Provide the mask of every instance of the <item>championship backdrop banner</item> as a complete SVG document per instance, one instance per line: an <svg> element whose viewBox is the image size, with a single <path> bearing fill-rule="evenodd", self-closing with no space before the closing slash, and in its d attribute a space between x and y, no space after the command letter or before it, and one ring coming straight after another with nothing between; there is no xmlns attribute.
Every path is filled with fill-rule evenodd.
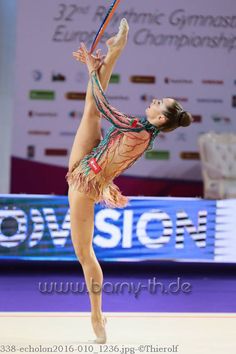
<svg viewBox="0 0 236 354"><path fill-rule="evenodd" d="M96 204L95 213L95 224L93 244L96 255L102 261L134 261L157 260L202 261L217 262L236 262L236 240L234 233L236 226L235 216L236 210L236 200L215 201L187 198L131 198L128 205L125 209L109 209ZM67 197L12 195L1 195L0 200L0 259L53 260L76 260L75 254L71 240L70 229L70 212Z"/></svg>
<svg viewBox="0 0 236 354"><path fill-rule="evenodd" d="M182 0L122 0L99 47L105 52L106 48L104 43L108 37L117 32L121 18L126 17L130 25L129 42L115 69L107 95L111 104L123 112L142 117L153 98L174 97L188 110L193 114L195 122L189 129L181 128L172 133L160 134L155 141L154 150L148 153L124 174L129 175L162 178L176 178L192 180L201 180L201 174L198 147L198 136L208 131L225 132L236 131L236 87L235 64L236 42L236 4L234 0L200 0L196 1ZM12 145L12 157L40 162L50 165L67 167L70 149L83 112L85 93L88 77L86 68L72 57L72 52L78 49L81 40L90 46L94 37L111 2L106 0L17 0L17 35L15 79L15 108ZM103 128L107 130L108 122L103 122Z"/></svg>

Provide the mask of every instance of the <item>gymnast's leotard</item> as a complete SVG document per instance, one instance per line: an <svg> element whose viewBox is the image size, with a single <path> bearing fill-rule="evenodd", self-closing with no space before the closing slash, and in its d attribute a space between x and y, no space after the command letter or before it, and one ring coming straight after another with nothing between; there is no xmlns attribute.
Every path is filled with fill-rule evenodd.
<svg viewBox="0 0 236 354"><path fill-rule="evenodd" d="M153 143L155 138L160 131L145 118L139 119L133 116L126 115L120 112L110 105L104 93L96 71L93 71L90 75L91 79L93 96L97 107L103 117L109 121L112 125L98 146L95 148L81 160L75 163L70 171L68 171L65 178L72 189L77 190L86 194L95 201L95 203L101 202L109 207L122 207L126 206L128 202L128 198L122 195L118 187L113 183L113 179L119 175L136 161L146 151L152 149ZM98 171L94 170L91 161L95 162Z"/></svg>

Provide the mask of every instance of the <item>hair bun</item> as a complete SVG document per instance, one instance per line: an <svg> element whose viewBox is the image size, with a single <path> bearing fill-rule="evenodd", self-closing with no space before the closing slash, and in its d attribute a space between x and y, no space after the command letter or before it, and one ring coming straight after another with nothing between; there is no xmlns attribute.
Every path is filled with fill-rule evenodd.
<svg viewBox="0 0 236 354"><path fill-rule="evenodd" d="M187 112L183 110L184 111L180 111L178 115L179 122L179 126L186 127L190 125L193 121L193 119L190 113Z"/></svg>

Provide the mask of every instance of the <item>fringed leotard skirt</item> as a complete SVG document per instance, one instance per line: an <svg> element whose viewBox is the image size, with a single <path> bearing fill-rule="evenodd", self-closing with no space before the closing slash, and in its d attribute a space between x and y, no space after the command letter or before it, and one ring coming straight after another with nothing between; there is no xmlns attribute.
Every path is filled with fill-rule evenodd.
<svg viewBox="0 0 236 354"><path fill-rule="evenodd" d="M111 181L108 182L101 174L97 175L91 170L87 175L84 170L84 164L86 161L86 156L85 158L75 163L70 171L68 171L66 175L66 179L68 184L72 190L76 190L87 195L89 198L93 199L95 203L100 203L108 207L115 208L122 208L126 206L128 202L128 198L122 195L120 189Z"/></svg>

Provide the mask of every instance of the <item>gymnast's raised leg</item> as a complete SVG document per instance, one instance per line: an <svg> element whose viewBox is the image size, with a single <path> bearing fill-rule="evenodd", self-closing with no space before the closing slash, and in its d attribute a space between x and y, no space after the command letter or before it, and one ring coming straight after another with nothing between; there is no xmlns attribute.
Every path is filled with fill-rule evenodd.
<svg viewBox="0 0 236 354"><path fill-rule="evenodd" d="M77 257L82 267L86 283L90 298L91 308L91 318L93 329L97 337L96 343L106 343L105 318L102 314L102 292L103 274L93 249L92 243L94 228L94 200L86 194L75 190L69 187L68 198L69 196L71 227L71 236L74 249ZM69 160L69 171L73 170L78 162L95 147L100 143L101 137L101 128L100 115L97 109L92 95L90 81L87 90L84 112L82 119L74 140ZM128 26L127 22L123 20L121 24L118 36L112 38L107 42L108 50L107 54L103 62L98 71L101 84L105 91L107 87L115 64L126 44L128 32ZM81 55L80 50L73 55L79 60L83 61Z"/></svg>

